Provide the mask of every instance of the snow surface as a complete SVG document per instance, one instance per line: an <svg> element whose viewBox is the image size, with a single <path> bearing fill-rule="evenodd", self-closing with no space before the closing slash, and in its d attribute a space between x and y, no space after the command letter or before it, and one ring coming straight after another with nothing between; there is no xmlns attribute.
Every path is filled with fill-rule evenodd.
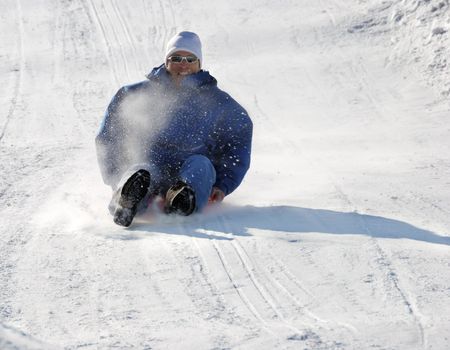
<svg viewBox="0 0 450 350"><path fill-rule="evenodd" d="M0 6L0 158L0 349L16 349L450 349L450 103L449 47L450 17L449 0L186 1L52 0L2 0ZM151 67L161 64L165 42L178 30L198 31L204 43L204 66L219 80L219 85L244 105L255 122L253 165L242 186L221 205L202 215L177 220L160 217L139 221L128 230L115 226L106 211L111 190L102 184L96 161L93 140L108 102L120 86L142 80Z"/></svg>

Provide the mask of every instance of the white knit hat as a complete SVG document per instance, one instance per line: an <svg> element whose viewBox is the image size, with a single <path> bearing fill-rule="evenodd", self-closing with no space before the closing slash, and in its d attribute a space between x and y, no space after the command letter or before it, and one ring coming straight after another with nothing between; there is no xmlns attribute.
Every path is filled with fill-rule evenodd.
<svg viewBox="0 0 450 350"><path fill-rule="evenodd" d="M167 44L166 51L166 61L167 63L167 58L175 52L180 51L186 51L196 56L199 60L201 66L202 62L202 50L201 43L200 39L197 34L187 31L183 31L178 33L169 40Z"/></svg>

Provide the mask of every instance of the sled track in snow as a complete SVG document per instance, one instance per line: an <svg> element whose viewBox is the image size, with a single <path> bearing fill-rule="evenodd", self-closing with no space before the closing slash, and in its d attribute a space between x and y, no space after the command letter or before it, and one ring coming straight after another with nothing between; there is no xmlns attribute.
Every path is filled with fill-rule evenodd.
<svg viewBox="0 0 450 350"><path fill-rule="evenodd" d="M313 314L283 285L267 274L264 269L254 262L251 256L244 247L240 241L240 237L235 237L230 241L219 242L213 241L213 246L230 281L244 303L257 319L259 319L265 327L285 328L294 333L294 337L302 337L306 331L298 328L289 321L283 310L297 310L306 314L311 321L307 328L325 328L328 322ZM223 232L235 232L235 230L225 216L220 216L218 220ZM249 281L255 292L250 291L239 284L237 280L238 275L242 281ZM339 325L353 331L353 327L341 324ZM293 319L297 316L295 311L294 314L289 314ZM288 300L283 296L287 294ZM236 268L241 265L241 270ZM303 296L305 291L301 289ZM311 293L307 292L305 293L311 296ZM315 333L316 341L318 336ZM232 263L228 262L232 259ZM269 330L273 333L273 329ZM309 329L305 330L309 333Z"/></svg>
<svg viewBox="0 0 450 350"><path fill-rule="evenodd" d="M288 319L282 310L297 310L296 306L285 300L283 295L279 295L273 294L283 292L282 288L276 286L272 280L267 277L263 278L264 274L254 264L248 254L240 243L235 240L230 242L226 241L221 243L213 241L213 246L220 261L234 289L245 306L261 324L264 330L276 337L301 338L311 332L311 325L301 329L294 325ZM314 335L315 341L322 342L316 333ZM319 323L314 319L312 322L316 327ZM289 316L295 317L295 312ZM281 304L279 300L283 300Z"/></svg>
<svg viewBox="0 0 450 350"><path fill-rule="evenodd" d="M200 281L202 286L206 285L210 295L215 297L215 304L213 309L217 314L209 317L222 317L221 313L229 312L226 307L226 303L221 292L210 280L210 276L211 272L206 259L202 251L195 238L192 237L191 241L195 247L199 255L190 259L195 262L195 266L191 266L191 271L194 275L198 275L197 280ZM230 315L233 319L237 318L235 314Z"/></svg>
<svg viewBox="0 0 450 350"><path fill-rule="evenodd" d="M365 223L363 218L360 218L362 227L366 230L373 248L373 252L378 258L375 259L383 275L392 285L405 306L408 313L412 318L416 325L422 347L426 347L427 339L424 326L419 313L414 305L409 299L406 292L401 288L399 278L393 269L392 265L389 261L387 256L370 230ZM368 82L368 78L373 79L364 65L359 61L352 61L347 63L345 72L349 73L350 79L338 73L337 78L342 81L352 80L364 94L365 99L372 105L375 112L379 118L384 119L387 112L380 102L374 89ZM357 211L357 208L350 198L342 189L338 181L333 175L333 171L329 169L325 169L326 173L330 180L329 182L334 188L339 197L351 211ZM302 151L295 141L289 138L280 139L280 143L291 149L296 149L314 168L319 169L321 168L316 161ZM272 126L270 119L260 105L257 96L254 94L254 105L259 113L259 117ZM332 24L336 26L336 20L331 11L326 10ZM341 325L353 332L355 331L354 327L350 325ZM381 264L380 261L385 261L385 264ZM318 87L316 91L321 91ZM275 130L279 129L274 126Z"/></svg>
<svg viewBox="0 0 450 350"><path fill-rule="evenodd" d="M373 249L373 253L376 257L374 260L385 279L389 281L405 305L409 315L413 318L414 322L417 326L421 341L421 346L426 347L427 341L424 326L417 310L407 296L407 294L400 286L399 278L386 254L375 237L376 236L367 225L363 216L358 215L359 223L369 237L369 241ZM340 197L352 208L356 207L348 196L341 190L340 186L333 182L335 188ZM358 212L354 208L353 212Z"/></svg>
<svg viewBox="0 0 450 350"><path fill-rule="evenodd" d="M380 271L383 271L384 276L392 283L397 293L401 298L409 313L417 326L421 341L422 346L426 346L427 341L424 327L418 312L407 296L407 293L401 288L399 279L385 253L372 233L362 217L360 217L360 223L370 237L370 241L374 249L374 253L380 258L375 260L386 261L385 268L378 263ZM377 116L382 119L387 112L377 98L372 86L368 82L368 77L374 80L373 76L370 76L368 71L361 61L352 61L345 66L351 77L350 81L353 81L357 83L361 91L365 91L364 95L376 112ZM344 203L353 211L357 211L357 208L347 194L342 190L338 180L334 178L333 171L327 169L326 174L330 179L330 183ZM301 152L300 148L296 146L296 142L288 138L279 140L286 146ZM265 121L269 119L267 115L259 105L257 97L254 95L254 104L260 115ZM306 154L301 153L314 168L320 168L317 164L317 162ZM336 21L331 12L326 10L331 22L335 25ZM338 74L338 77L344 81L350 80ZM318 87L316 91L321 91ZM352 326L346 328L352 329Z"/></svg>
<svg viewBox="0 0 450 350"><path fill-rule="evenodd" d="M320 303L311 292L304 287L297 277L293 275L283 263L268 250L268 256L265 256L262 260L271 262L278 266L279 270L278 274L272 271L270 273L266 267L261 267L252 257L255 253L249 254L242 244L238 239L234 239L233 244L239 255L242 257L242 261L252 279L264 293L265 299L270 303L280 320L289 328L295 331L300 335L313 329L330 331L337 328L345 329L350 334L354 334L357 330L352 325L322 318L311 311L307 306L312 302ZM298 317L299 314L305 317L302 322L307 328L303 330L299 329L288 322L288 319ZM287 314L283 314L282 310L286 310ZM296 310L293 312L289 311Z"/></svg>
<svg viewBox="0 0 450 350"><path fill-rule="evenodd" d="M414 305L400 285L399 278L393 267L391 262L386 254L381 247L376 238L373 237L373 234L368 226L365 222L364 218L360 216L360 221L362 226L371 237L369 239L371 245L377 258L375 260L379 269L387 280L393 285L394 289L397 293L405 306L408 313L412 318L417 327L422 348L427 348L427 339L424 326L418 311Z"/></svg>
<svg viewBox="0 0 450 350"><path fill-rule="evenodd" d="M226 305L224 301L220 299L221 293L209 280L201 254L197 254L197 250L200 253L198 246L194 243L195 239L193 237L190 243L185 242L175 243L170 240L170 246L167 250L172 256L175 255L177 257L172 259L173 264L179 269L184 269L188 268L187 274L187 278L183 280L183 285L184 291L189 297L199 313L199 316L207 320L223 317L222 313L226 312ZM202 295L206 289L208 291L207 295ZM169 244L165 240L164 245Z"/></svg>
<svg viewBox="0 0 450 350"><path fill-rule="evenodd" d="M230 265L227 261L222 251L218 246L216 242L213 242L213 246L215 250L220 261L224 271L225 271L229 281L238 295L240 299L244 305L257 320L262 324L264 329L271 334L276 335L268 327L267 323L258 311L257 309L242 290L242 289L238 284L232 274Z"/></svg>
<svg viewBox="0 0 450 350"><path fill-rule="evenodd" d="M303 284L288 268L278 257L275 257L269 250L269 256L271 257L271 261L275 263L279 269L280 273L272 278L278 287L305 315L311 319L313 323L318 325L319 327L328 328L331 323L335 323L339 326L348 330L352 333L358 331L355 327L349 324L324 319L314 313L307 307L310 302L318 303L320 302ZM304 296L306 300L299 300L299 295Z"/></svg>
<svg viewBox="0 0 450 350"><path fill-rule="evenodd" d="M109 42L115 42L119 49L119 54L121 58L121 63L123 67L120 71L124 70L126 74L127 80L131 80L130 68L129 68L127 56L124 51L124 46L122 43L126 42L126 37L124 42L119 36L117 32L115 23L112 19L110 12L105 4L106 3L102 0L101 5L102 3L103 13L105 14L108 24L109 31L112 35L112 40ZM111 2L112 7L114 8L114 4L115 3Z"/></svg>
<svg viewBox="0 0 450 350"><path fill-rule="evenodd" d="M439 340L449 322L445 299L449 286L445 268L447 247L400 234L401 239L384 238L389 232L389 219L381 231L368 216L355 214L368 208L350 182L345 164L327 163L327 157L341 152L340 146L330 151L330 143L317 150L306 147L315 129L346 122L349 129L375 125L374 120L389 121L387 113L401 111L400 117L411 111L405 91L379 81L373 61L382 68L384 57L357 58L360 46L330 46L331 39L368 40L364 32L358 39L344 37L348 17L363 15L347 9L351 4L338 0L305 6L283 3L280 20L271 20L272 5L258 4L256 19L250 15L253 1L236 8L204 4L204 9L190 9L189 4L141 0L129 4L118 0L86 0L63 2L8 0L8 53L2 54L12 65L1 101L4 105L0 129L0 154L4 160L0 182L2 220L0 253L0 316L28 334L57 343L64 348L171 348L183 346L183 341L192 341L212 349L247 348L326 349L355 348L445 348L445 340ZM107 87L114 88L159 57L169 36L182 26L195 24L195 14L206 18L199 28L210 34L206 40L227 53L216 66L230 88L237 90L260 128L260 136L270 132L270 139L261 138L255 141L264 145L250 182L259 188L269 184L275 191L264 198L267 207L251 196L253 189L243 186L229 206L242 204L241 197L251 209L237 213L189 218L161 225L150 223L127 230L116 227L106 213L108 195L91 158L92 135L97 126L91 115L104 106ZM295 109L276 98L268 85L250 84L262 75L253 66L241 69L235 59L269 59L277 49L317 61L311 68L308 63L270 82L283 97L297 94L303 109ZM448 228L444 219L450 212L443 197L407 186L394 205L407 221L415 215L430 215L427 226ZM303 176L314 188L305 187L308 198L276 191L278 180L264 164L275 159L291 164L294 154L300 162L285 171L308 170ZM336 122L331 113L336 91L342 88L343 112L356 108L356 112ZM357 186L366 182L361 174L370 161L354 167ZM19 133L22 122L30 116L33 122L25 129L32 136L24 140ZM362 144L372 151L373 133L360 133ZM277 48L260 39L260 28L276 40ZM42 102L41 93L55 91L64 103L57 99ZM442 176L449 164L434 163L436 176ZM58 141L45 137L46 124L52 123L52 129ZM375 182L370 194L379 195L386 185ZM398 120L399 136L428 136L428 131L403 135ZM388 212L382 200L369 210ZM298 185L294 176L281 185L291 187ZM331 144L350 134L331 135ZM392 102L392 92L399 94L401 105ZM326 196L313 197L315 188L322 189ZM311 9L311 22L303 20L302 15ZM278 109L286 124L276 124ZM258 28L259 15L270 20ZM286 201L295 209L282 213ZM395 83L414 83L418 80L391 80ZM301 20L285 15L297 11ZM338 216L322 214L331 208ZM242 38L237 51L232 42ZM296 36L293 45L285 34ZM237 68L230 72L228 62ZM267 183L266 174L275 180ZM358 116L359 109L369 113ZM342 154L348 151L343 143ZM42 111L34 117L33 110ZM394 152L391 159L402 154Z"/></svg>
<svg viewBox="0 0 450 350"><path fill-rule="evenodd" d="M272 335L276 334L270 327L266 319L262 314L263 311L253 303L252 303L244 290L243 286L239 285L235 276L234 275L232 266L237 266L239 265L229 263L226 255L220 247L218 242L212 241L215 250L223 268L228 278L234 289L245 306L262 325L264 329ZM251 276L248 272L248 268L233 245L234 250L238 257L239 261L240 261L245 272L260 296L262 297L263 304L271 305L264 296ZM219 220L224 232L233 232L229 224L225 218L222 215Z"/></svg>
<svg viewBox="0 0 450 350"><path fill-rule="evenodd" d="M369 237L369 241L373 249L373 253L376 257L374 260L376 263L380 272L382 273L386 280L390 281L398 295L399 295L407 309L408 313L413 318L414 322L417 326L421 341L422 346L426 347L427 340L426 339L425 329L421 320L419 314L407 296L406 292L400 287L399 278L385 252L384 252L374 234L366 223L363 216L358 215L359 223ZM352 208L356 207L348 196L341 189L335 182L333 182L335 189L342 199ZM358 212L354 209L353 212Z"/></svg>
<svg viewBox="0 0 450 350"><path fill-rule="evenodd" d="M249 316L258 321L260 329L279 341L291 340L296 341L303 341L313 348L320 345L326 344L337 349L340 345L331 341L323 339L320 333L336 330L336 325L347 330L347 334L354 333L354 327L337 322L326 321L309 312L293 293L279 281L275 281L272 275L268 275L264 270L254 262L251 256L235 236L233 240L211 240L207 246L212 248L215 254L209 255L210 259L215 256L219 263L214 270L217 274L217 268L221 267L237 298L231 306L239 307L239 303L249 312ZM244 309L235 311L242 316ZM209 261L204 258L207 266Z"/></svg>
<svg viewBox="0 0 450 350"><path fill-rule="evenodd" d="M98 11L95 4L93 0L87 0L92 11L94 19L97 24L97 26L100 30L101 35L104 46L105 52L105 58L107 61L110 68L112 74L113 82L116 86L120 85L120 80L118 74L118 70L117 63L114 58L115 56L113 53L111 45L107 37L106 30L104 25L100 18Z"/></svg>
<svg viewBox="0 0 450 350"><path fill-rule="evenodd" d="M251 282L260 295L263 300L268 304L273 311L277 318L280 319L285 326L299 334L301 334L301 331L288 323L276 304L274 296L270 294L270 292L263 285L255 275L256 274L252 271L256 271L254 264L252 264L250 257L242 246L237 240L233 240L231 243L236 253L239 258L246 273ZM273 282L269 279L267 279L268 284Z"/></svg>
<svg viewBox="0 0 450 350"><path fill-rule="evenodd" d="M383 274L391 283L407 308L408 312L412 317L417 326L421 341L423 347L427 345L426 336L424 327L418 312L408 298L406 293L400 286L399 280L390 263L385 264L387 271L378 263L380 270ZM355 63L353 62L347 67L352 76L352 81L358 82L363 90L366 91L366 98L373 105L378 117L383 118L383 113L386 113L376 98L371 87L366 78L369 74L366 68L359 62L356 63L358 67L355 67ZM334 188L336 192L341 199L352 211L356 211L357 208L348 195L344 192L339 184L338 180L334 178L333 171L327 169L326 174L330 179L330 183ZM367 233L374 248L374 252L379 258L378 260L388 261L386 254L382 249L373 234L365 223L363 218L360 216L360 223ZM279 140L288 147L301 151L294 141L288 138ZM256 96L254 96L254 103L261 116L265 121L269 119L267 115L260 106ZM320 168L314 160L306 154L302 152L302 156L306 158L308 162L315 168ZM353 327L349 325L343 325L347 328L354 331Z"/></svg>
<svg viewBox="0 0 450 350"><path fill-rule="evenodd" d="M23 77L25 66L24 36L23 12L20 0L16 0L17 19L18 27L19 38L18 42L19 60L19 67L14 69L16 73L16 79L13 90L13 95L11 99L11 104L7 114L6 119L0 133L0 143L5 136L7 128L10 122L13 117L17 107L19 97L21 93L23 81Z"/></svg>
<svg viewBox="0 0 450 350"><path fill-rule="evenodd" d="M397 293L400 297L417 326L422 346L426 348L426 336L423 324L418 312L407 296L407 293L401 288L398 276L394 270L391 263L375 237L375 235L367 225L363 216L358 216L361 225L367 233L370 238L370 242L377 257L376 261L380 269L383 273L386 279L390 281ZM359 85L358 89L365 92L364 95L372 106L378 118L383 120L388 113L377 97L379 94L375 93L372 86L368 81L368 77L372 81L377 81L369 72L361 60L351 61L347 64L347 68L351 75L351 81L356 81ZM340 187L337 180L333 178L333 171L328 171L329 176L333 185L340 196L354 212L357 212L357 208L350 198ZM334 25L335 21L331 13L328 12L331 19ZM344 76L338 75L344 81L349 81Z"/></svg>
<svg viewBox="0 0 450 350"><path fill-rule="evenodd" d="M163 53L165 50L165 46L171 35L175 34L176 27L175 22L175 18L172 5L170 1L171 0L169 0L170 10L173 26L169 27L168 23L167 12L164 5L167 2L160 0L158 0L158 3L161 10L160 15L161 13L162 23L164 27L164 32L162 40L162 49Z"/></svg>
<svg viewBox="0 0 450 350"><path fill-rule="evenodd" d="M111 0L111 5L118 20L120 24L125 37L127 42L128 43L131 50L131 55L135 65L136 71L143 71L141 67L140 68L139 59L138 61L139 54L134 43L134 41L132 37L129 29L125 21L119 8L118 7L117 0Z"/></svg>

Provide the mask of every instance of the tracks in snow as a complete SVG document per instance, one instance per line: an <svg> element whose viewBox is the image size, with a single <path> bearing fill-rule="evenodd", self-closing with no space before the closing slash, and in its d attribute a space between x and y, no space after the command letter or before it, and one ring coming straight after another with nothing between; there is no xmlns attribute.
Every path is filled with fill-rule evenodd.
<svg viewBox="0 0 450 350"><path fill-rule="evenodd" d="M408 315L410 316L416 326L422 348L427 348L427 336L421 314L410 296L409 296L407 291L401 286L401 282L399 276L392 263L376 238L372 237L369 240L370 246L369 251L374 257L373 261L375 262L378 269L384 277L386 292L386 296L393 294L392 298L398 298L404 306ZM371 230L365 222L363 218L360 219L362 225L369 235L372 235Z"/></svg>
<svg viewBox="0 0 450 350"><path fill-rule="evenodd" d="M11 101L9 109L6 116L5 121L0 132L0 143L5 135L10 122L13 118L16 110L21 93L23 81L23 77L25 68L25 61L24 38L23 11L22 10L21 0L16 0L17 17L18 37L17 45L18 59L18 67L14 68L16 78L15 83L13 89L13 95L10 100Z"/></svg>
<svg viewBox="0 0 450 350"><path fill-rule="evenodd" d="M226 323L230 326L245 327L251 338L262 337L274 342L293 341L303 341L311 346L326 343L338 347L334 341L325 339L321 334L332 332L351 337L354 329L350 326L323 319L309 309L308 305L314 303L313 294L306 289L298 279L270 255L259 256L255 257L255 250L250 253L239 237L233 237L228 240L200 239L192 237L191 241L181 244L171 240L170 250L177 260L185 260L186 264L191 266L192 278L183 289L188 290L194 303L198 303L197 299L204 301L210 307L199 307L198 310L205 309L202 318ZM203 285L202 291L194 291L189 286ZM277 265L279 269L270 270L267 265ZM207 292L209 296L206 300L202 293ZM256 263L260 259L265 263ZM193 250L195 245L197 251Z"/></svg>
<svg viewBox="0 0 450 350"><path fill-rule="evenodd" d="M137 43L136 35L131 27L131 21L128 15L125 11L129 10L130 5L116 0L106 1L86 0L92 16L99 31L104 48L105 57L111 70L112 78L112 83L117 87L124 85L124 81L130 82L146 73L152 63L149 59L148 53L145 48L148 47L146 43ZM149 49L157 48L163 52L166 43L170 36L174 34L176 29L176 21L173 6L171 2L167 3L159 1L157 7L149 3L142 3L143 11L146 15L161 16L162 28L153 25L153 33L144 33L150 36L154 46ZM152 21L148 24L151 28ZM151 6L150 10L147 6Z"/></svg>
<svg viewBox="0 0 450 350"><path fill-rule="evenodd" d="M370 248L368 253L374 256L373 260L377 267L384 277L385 283L385 290L386 296L392 294L396 295L402 302L406 309L406 313L416 326L421 348L426 348L427 344L427 338L423 321L420 312L415 306L411 298L401 285L401 278L395 269L385 250L382 247L381 243L376 237L376 232L372 232L371 228L366 224L364 216L358 216L359 224L367 234ZM345 86L345 82L354 81L363 98L367 99L368 103L365 105L373 106L373 111L377 118L381 120L386 120L390 113L384 106L381 99L383 96L377 88L371 85L368 81L376 81L371 72L364 63L361 57L355 60L353 58L346 66L346 73L337 75L338 80L340 80L341 86ZM339 181L332 176L333 171L329 170L328 173L337 192L342 199L353 212L358 212L358 207L345 192L339 183ZM344 62L346 57L341 51L341 57ZM396 97L392 95L389 95L389 100Z"/></svg>
<svg viewBox="0 0 450 350"><path fill-rule="evenodd" d="M399 274L385 249L376 237L376 232L372 232L365 222L363 216L358 216L357 223L367 235L367 253L374 265L378 278L385 282L379 287L384 297L391 306L396 308L399 313L397 317L403 318L406 323L411 323L411 332L417 334L417 345L424 349L428 344L425 323L418 308L415 304L414 299L401 283L403 277ZM377 80L372 76L374 72L370 70L363 60L351 57L341 52L340 59L343 63L333 72L332 79L338 83L338 88L350 88L358 92L357 98L363 98L365 107L370 106L372 115L381 120L385 120L390 111L386 109L382 102L386 96L368 82ZM360 206L354 202L342 185L342 181L334 175L333 169L324 169L324 165L301 150L306 148L296 139L280 131L279 126L275 126L271 129L271 135L276 134L280 137L276 138L281 145L278 149L292 149L301 153L300 157L304 158L311 168L316 169L316 173L322 173L329 178L328 182L341 202L341 206L348 209L348 211L357 213ZM258 96L254 95L254 104L257 118L264 120L264 126L268 129L273 126L268 114L260 104ZM326 10L332 25L336 27L337 21L331 10ZM320 84L309 79L320 97L322 93ZM356 330L350 325L343 325L351 332ZM318 318L315 322L319 325L327 324ZM397 308L398 300L403 307ZM386 98L393 99L394 95L390 95ZM350 293L347 297L351 301L352 297ZM327 96L323 96L323 101L327 100ZM392 93L389 91L384 93Z"/></svg>
<svg viewBox="0 0 450 350"><path fill-rule="evenodd" d="M86 209L90 218L87 228L79 224L73 228L53 223L45 227L27 226L28 222L16 224L25 212L29 217L54 191L54 180L62 178L74 168L73 164L61 164L68 154L82 153L43 149L41 153L33 153L31 148L16 149L27 156L19 156L8 150L2 150L7 157L7 170L15 173L14 182L6 182L0 197L11 202L11 207L1 208L14 232L5 236L9 241L2 242L1 286L8 286L0 294L4 303L0 315L5 319L11 316L26 329L36 334L54 336L69 347L95 348L102 345L113 347L154 347L143 340L132 343L133 339L150 337L148 331L154 332L163 346L173 341L164 331L174 326L183 331L193 324L203 331L199 339L212 339L210 348L230 348L248 345L247 340L268 340L266 347L285 346L287 340L305 348L340 348L328 339L352 339L353 325L327 318L318 306L322 301L314 293L329 287L339 292L339 280L331 273L324 288L319 280L302 280L302 268L295 264L301 261L310 273L329 272L315 259L300 258L301 251L290 261L272 252L266 240L256 236L250 237L230 236L223 240L192 238L182 225L175 235L152 233L139 240L115 240L101 235L115 230L92 219L100 212L90 207L91 200L77 204L75 209ZM138 42L131 27L127 4L119 1L85 0L82 4L99 34L94 43L103 53L110 71L110 84L119 87L124 79L132 79L134 72L141 71L146 64L140 59ZM366 228L369 237L361 256L368 257L381 283L377 290L385 297L387 307L394 307L413 333L416 329L423 347L427 346L426 325L414 300L402 283L405 277L398 274L392 257L381 241L376 239L362 218L360 225ZM8 123L13 122L21 106L26 60L24 49L24 25L20 0L16 0L18 23L17 60L19 68L11 81L12 89L6 122L1 128L0 141L7 135ZM138 3L149 18L157 13L150 27L154 30L148 44L160 49L176 27L172 3L142 1ZM370 90L371 71L352 60L342 68L343 75L334 77L339 81L351 80L364 94L362 99L382 117L386 112L379 103L377 91ZM265 129L275 130L282 148L297 153L302 150L297 139L283 137L283 130L264 109L264 99L255 93L253 106ZM339 180L330 176L330 181L344 208L358 209L358 203L354 203ZM352 323L351 313L361 307L361 293L351 300L351 291L341 297L349 307L347 317ZM219 231L229 233L239 231L230 218L219 217ZM31 178L39 180L40 189L30 189ZM77 198L61 191L62 198L69 203ZM72 188L90 188L74 182ZM330 18L335 24L338 18L330 11ZM53 162L61 165L56 172L51 166ZM323 170L317 163L311 163L312 168ZM326 174L333 174L332 169L324 169ZM271 238L283 236L277 232ZM10 277L16 273L15 283ZM88 165L86 159L79 164ZM19 270L15 265L19 257ZM30 285L35 293L29 293Z"/></svg>
<svg viewBox="0 0 450 350"><path fill-rule="evenodd" d="M108 38L110 29L106 26L104 24L100 17L99 10L98 10L94 0L87 0L88 2L94 18L101 35L102 41L104 45L105 57L111 70L112 78L112 82L115 86L119 86L120 84L119 74L120 70L119 65L117 61L115 53L113 52L113 48L111 43L111 39Z"/></svg>

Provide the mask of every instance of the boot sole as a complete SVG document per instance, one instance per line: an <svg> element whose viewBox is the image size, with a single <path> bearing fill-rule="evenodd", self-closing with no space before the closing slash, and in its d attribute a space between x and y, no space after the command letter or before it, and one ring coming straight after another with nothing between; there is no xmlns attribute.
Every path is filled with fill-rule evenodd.
<svg viewBox="0 0 450 350"><path fill-rule="evenodd" d="M125 183L121 191L121 196L119 200L119 205L114 214L114 222L119 225L127 227L131 225L133 219L136 214L138 204L147 194L150 184L150 172L141 169L132 175Z"/></svg>

